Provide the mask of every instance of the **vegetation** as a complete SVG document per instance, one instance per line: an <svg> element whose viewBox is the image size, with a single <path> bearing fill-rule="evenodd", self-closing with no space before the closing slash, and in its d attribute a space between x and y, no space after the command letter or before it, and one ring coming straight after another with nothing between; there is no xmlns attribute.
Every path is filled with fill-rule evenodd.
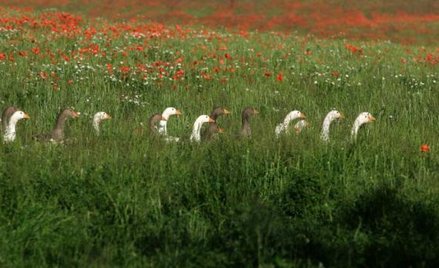
<svg viewBox="0 0 439 268"><path fill-rule="evenodd" d="M3 106L16 105L28 113L32 119L18 122L16 143L0 145L0 265L6 267L29 266L264 266L290 267L299 266L439 266L439 157L437 153L439 128L438 49L430 46L406 46L386 41L325 40L289 34L217 31L198 27L168 26L155 23L98 20L56 11L32 11L2 8L0 24L0 73L0 100ZM219 118L218 123L225 131L214 141L197 144L189 142L191 127L198 114L208 114L217 104L227 107L233 114ZM53 125L57 113L66 106L73 106L82 116L68 121L67 135L70 139L63 145L42 144L32 140L32 135L48 131ZM180 143L167 143L135 129L145 128L149 116L170 106L182 109L183 116L170 118L167 132L182 139ZM311 125L299 135L292 133L275 140L274 127L294 108L304 112ZM251 105L261 112L251 120L253 135L251 139L238 139L241 109ZM331 126L331 141L325 144L319 138L322 119L333 108L343 112L347 118ZM371 112L377 120L361 129L356 143L350 140L350 128L356 116L363 111ZM114 118L103 123L100 137L94 135L90 116L102 109Z"/></svg>

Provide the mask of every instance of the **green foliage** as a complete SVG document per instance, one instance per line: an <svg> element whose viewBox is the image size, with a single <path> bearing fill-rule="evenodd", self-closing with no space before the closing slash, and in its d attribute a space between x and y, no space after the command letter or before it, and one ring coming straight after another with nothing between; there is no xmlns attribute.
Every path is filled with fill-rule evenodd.
<svg viewBox="0 0 439 268"><path fill-rule="evenodd" d="M200 266L204 267L259 266L293 267L298 266L438 266L439 238L438 189L439 169L437 108L439 99L437 65L415 59L402 64L401 57L411 58L406 47L390 43L354 43L365 51L362 55L347 51L344 41L306 39L301 37L251 33L245 38L220 31L208 42L205 36L189 38L147 39L144 51L122 56L91 56L52 65L48 58L17 58L15 62L1 61L0 99L3 106L18 105L31 115L31 120L17 123L17 142L0 146L0 266L131 266L150 267ZM169 75L160 81L153 72L145 81L132 72L128 78L117 72L110 76L105 66L123 61L133 67L139 60L151 64L157 61L175 62L178 57L183 57L184 79L172 80L175 70L168 67ZM193 145L188 139L193 122L199 114L208 114L215 105L223 105L232 111L232 115L219 118L218 122L226 131L215 140ZM40 144L31 139L32 135L48 131L53 125L57 112L65 106L73 106L82 113L80 118L67 121L66 134L70 139L64 145ZM148 135L145 126L150 115L161 111L169 105L183 110L183 116L170 118L167 132L182 139L180 143L168 143ZM298 135L292 132L275 140L274 129L288 112L295 109L303 111L311 125ZM335 107L346 115L346 119L331 125L331 141L326 144L319 139L321 122L328 111ZM249 140L237 138L241 122L240 113L245 106L254 106L261 112L251 119L253 135ZM43 50L48 46L61 50L68 50L86 42L82 38L46 40L45 35L35 35ZM370 111L378 120L362 128L356 143L349 140L352 121L362 111ZM144 43L128 35L121 38L96 40L109 45L108 53ZM101 136L95 136L90 124L91 116L101 110L107 111L114 119L103 123ZM41 71L58 73L58 88L54 89L53 82L40 78ZM16 42L16 47L1 43L0 51L21 50L31 44ZM432 152L421 153L418 146L429 143ZM209 70L210 79L200 78L200 70ZM414 54L424 52L422 48L410 47ZM221 65L225 53L232 56ZM283 73L282 82L275 77Z"/></svg>

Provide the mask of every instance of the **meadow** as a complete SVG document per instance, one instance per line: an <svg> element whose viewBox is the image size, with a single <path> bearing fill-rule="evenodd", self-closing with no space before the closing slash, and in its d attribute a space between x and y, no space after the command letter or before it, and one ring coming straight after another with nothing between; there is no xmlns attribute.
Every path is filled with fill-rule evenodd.
<svg viewBox="0 0 439 268"><path fill-rule="evenodd" d="M18 122L17 142L0 145L0 265L4 267L42 266L205 267L243 266L247 267L380 266L439 266L439 158L438 149L439 119L439 49L430 43L409 45L383 40L322 39L309 35L206 28L201 26L169 25L139 20L128 21L89 17L57 10L40 10L0 7L0 101L2 108L14 104L28 113L32 119ZM208 114L217 105L227 107L232 113L219 119L218 124L226 130L214 141L199 143L188 142L192 124L199 114ZM168 143L135 130L146 126L149 116L169 106L178 107L184 115L168 120L168 133L181 138L181 143ZM33 142L32 135L51 130L57 113L65 107L74 107L82 116L68 121L67 132L70 142L64 146ZM274 128L290 110L304 111L311 126L298 135L291 133L275 139ZM323 118L334 107L347 117L332 126L330 143L323 143L319 137ZM253 134L250 139L238 139L242 108L251 105L261 112L251 120ZM363 110L372 113L378 120L363 127L356 142L350 141L350 131L354 118ZM91 116L102 109L114 118L103 123L101 136L96 136L91 126ZM429 150L419 149L426 144Z"/></svg>

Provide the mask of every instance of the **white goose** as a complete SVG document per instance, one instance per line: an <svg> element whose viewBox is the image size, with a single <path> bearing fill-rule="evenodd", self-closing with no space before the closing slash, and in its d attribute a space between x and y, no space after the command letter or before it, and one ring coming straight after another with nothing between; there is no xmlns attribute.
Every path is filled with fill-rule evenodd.
<svg viewBox="0 0 439 268"><path fill-rule="evenodd" d="M276 126L275 131L277 137L284 132L287 133L289 132L289 126L290 122L296 119L303 119L307 117L301 112L297 110L294 110L287 114L283 122Z"/></svg>
<svg viewBox="0 0 439 268"><path fill-rule="evenodd" d="M369 112L361 112L354 122L354 124L351 131L351 138L354 142L356 140L358 131L363 124L372 122L376 120Z"/></svg>
<svg viewBox="0 0 439 268"><path fill-rule="evenodd" d="M179 138L170 136L168 136L167 131L167 123L169 119L169 117L173 115L177 115L178 116L182 114L181 111L173 107L168 107L163 111L162 116L164 120L160 120L159 124L158 133L163 136L165 136L165 140L168 141L174 141L178 142L179 140Z"/></svg>
<svg viewBox="0 0 439 268"><path fill-rule="evenodd" d="M329 134L330 126L333 121L337 119L343 119L344 117L344 115L338 111L334 110L331 110L326 116L323 122L321 135L321 139L326 142L330 141L329 140Z"/></svg>
<svg viewBox="0 0 439 268"><path fill-rule="evenodd" d="M196 120L193 126L193 128L192 133L190 137L190 141L194 141L199 142L201 141L201 133L200 133L202 125L205 123L212 123L216 121L207 115L200 115Z"/></svg>
<svg viewBox="0 0 439 268"><path fill-rule="evenodd" d="M94 115L92 123L93 127L95 130L97 135L101 134L100 133L100 125L103 120L108 120L112 118L110 115L105 112L98 112Z"/></svg>
<svg viewBox="0 0 439 268"><path fill-rule="evenodd" d="M10 118L7 126L5 130L4 137L4 143L6 143L14 141L16 137L16 125L19 120L24 119L30 119L30 116L26 113L22 111L18 110L20 111L15 111Z"/></svg>

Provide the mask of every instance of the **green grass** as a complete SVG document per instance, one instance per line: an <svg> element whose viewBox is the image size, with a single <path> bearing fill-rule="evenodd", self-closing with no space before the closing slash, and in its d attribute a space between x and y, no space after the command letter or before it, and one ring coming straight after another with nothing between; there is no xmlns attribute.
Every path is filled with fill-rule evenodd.
<svg viewBox="0 0 439 268"><path fill-rule="evenodd" d="M15 52L32 48L68 51L92 42L101 44L109 56L90 57L52 64L49 58L30 56L0 63L0 98L2 106L17 105L30 114L31 120L18 122L17 143L0 145L0 265L5 267L36 266L216 266L273 266L278 267L323 266L437 266L439 262L439 199L438 115L439 99L437 65L413 61L425 51L419 47L405 47L391 43L356 42L364 51L363 55L352 55L344 46L351 41L306 39L302 37L284 37L273 34L251 34L248 39L221 32L208 43L205 36L188 38L149 39L145 42L128 36L112 39L103 36L89 40L45 35L35 32L36 44L31 43L18 33L0 45L0 52ZM132 66L160 61L172 62L183 56L184 81L154 80L151 73L146 82L133 74L126 81L116 72L113 80L106 71L105 64ZM215 105L222 105L233 111L229 117L221 117L218 122L226 131L219 139L208 143L191 144L188 139L194 121L198 115L208 113ZM152 114L163 111L168 105L180 108L185 114L178 118L172 117L168 124L170 135L182 137L182 142L169 144L146 135L135 135L134 130ZM71 105L83 114L80 118L68 121L67 134L73 140L63 146L35 143L30 136L51 129L59 109ZM293 134L274 139L274 127L294 108L306 113L311 126L299 136ZM330 144L320 142L320 125L326 113L334 107L346 115L346 119L333 125ZM253 137L249 140L236 139L240 124L240 112L246 106L255 106L261 113L252 119ZM362 111L370 111L378 120L360 130L358 142L352 143L349 136L352 121ZM95 137L90 125L91 115L102 109L112 115L113 120L103 123L102 136ZM109 53L134 44L146 44L144 52L129 52L128 57ZM50 80L39 79L40 71L57 72L59 90L54 90ZM213 80L196 78L206 66ZM419 153L419 146L424 143L430 144L431 153ZM216 66L236 68L234 72L212 71ZM233 58L220 65L217 60L229 52ZM282 82L275 80L279 72L285 76ZM138 103L126 101L123 96L136 99ZM330 74L335 71L340 72L339 80ZM310 49L313 55L304 55L305 49ZM409 59L407 64L401 63L401 58Z"/></svg>

